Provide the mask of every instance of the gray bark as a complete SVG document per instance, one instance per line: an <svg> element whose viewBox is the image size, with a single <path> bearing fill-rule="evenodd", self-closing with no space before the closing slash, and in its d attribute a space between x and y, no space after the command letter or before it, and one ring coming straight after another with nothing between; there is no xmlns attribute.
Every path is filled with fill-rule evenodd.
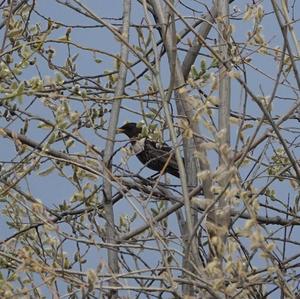
<svg viewBox="0 0 300 299"><path fill-rule="evenodd" d="M106 224L105 228L106 232L106 242L115 244L117 240L114 217L112 194L112 186L109 178L112 176L111 158L113 153L116 130L118 122L121 102L120 100L115 100L112 105L108 129L107 140L104 153L104 162L105 166L104 173L104 208L106 220ZM128 54L128 48L126 44L122 42L120 57L121 64L120 65L118 81L116 86L115 95L117 97L124 95L124 89L126 81ZM123 7L123 28L122 33L123 37L127 42L129 39L130 12L131 6L131 0L124 0ZM116 249L108 249L108 267L112 273L119 273L118 257L118 253ZM111 291L110 298L117 298L118 296L116 291Z"/></svg>

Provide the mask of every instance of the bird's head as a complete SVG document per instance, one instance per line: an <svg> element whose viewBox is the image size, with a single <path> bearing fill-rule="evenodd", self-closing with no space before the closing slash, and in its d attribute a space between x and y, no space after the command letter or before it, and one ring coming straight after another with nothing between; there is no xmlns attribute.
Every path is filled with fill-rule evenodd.
<svg viewBox="0 0 300 299"><path fill-rule="evenodd" d="M126 135L130 138L137 138L140 133L142 132L142 128L137 126L137 124L135 123L126 123L121 127L117 129L118 134L119 133L122 133Z"/></svg>

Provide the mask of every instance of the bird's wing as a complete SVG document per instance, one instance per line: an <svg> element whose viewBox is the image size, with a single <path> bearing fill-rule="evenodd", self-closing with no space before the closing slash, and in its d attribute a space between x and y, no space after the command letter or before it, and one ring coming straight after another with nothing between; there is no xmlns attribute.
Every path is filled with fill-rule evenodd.
<svg viewBox="0 0 300 299"><path fill-rule="evenodd" d="M175 155L175 150L166 144L164 142L160 148L163 152L168 153L172 153L172 157L171 162L172 160L172 164L170 164L171 166L174 162L175 163L176 163L176 167L178 170L177 161ZM165 154L166 160L169 158L169 154ZM183 162L184 162L184 158L182 157ZM174 169L175 168L175 164L174 165Z"/></svg>
<svg viewBox="0 0 300 299"><path fill-rule="evenodd" d="M165 165L164 164L168 163L168 166L177 170L178 170L178 167L177 162L175 156L175 152L172 148L165 144L161 145L163 146L158 146L155 142L150 140L146 140L145 144L144 142L145 149L151 153L152 153L153 159L159 159L161 163L161 164ZM172 155L171 159L170 155Z"/></svg>

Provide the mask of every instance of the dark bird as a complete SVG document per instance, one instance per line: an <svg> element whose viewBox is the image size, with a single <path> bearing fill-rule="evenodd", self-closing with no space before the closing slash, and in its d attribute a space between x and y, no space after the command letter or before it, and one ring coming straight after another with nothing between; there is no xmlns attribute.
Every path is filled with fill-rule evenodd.
<svg viewBox="0 0 300 299"><path fill-rule="evenodd" d="M142 128L138 127L136 123L127 123L119 128L117 133L123 133L128 136L133 147L135 153L137 157L144 165L153 170L161 172L164 168L164 171L173 175L179 178L179 172L174 150L170 147L165 144L160 145L153 141L147 138L139 139L139 135L142 131Z"/></svg>

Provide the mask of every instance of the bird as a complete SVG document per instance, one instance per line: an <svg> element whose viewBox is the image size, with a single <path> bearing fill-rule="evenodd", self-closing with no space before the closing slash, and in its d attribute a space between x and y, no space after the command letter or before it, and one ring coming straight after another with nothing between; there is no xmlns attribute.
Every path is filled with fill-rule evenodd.
<svg viewBox="0 0 300 299"><path fill-rule="evenodd" d="M141 127L137 126L137 123L130 122L125 124L121 127L117 129L117 132L125 134L129 139L133 147L135 153L140 162L152 170L161 172L163 169L163 173L167 173L171 174L176 177L180 177L174 149L173 149L164 143L160 145L154 141L153 141L148 138L143 138L139 139L142 129Z"/></svg>

